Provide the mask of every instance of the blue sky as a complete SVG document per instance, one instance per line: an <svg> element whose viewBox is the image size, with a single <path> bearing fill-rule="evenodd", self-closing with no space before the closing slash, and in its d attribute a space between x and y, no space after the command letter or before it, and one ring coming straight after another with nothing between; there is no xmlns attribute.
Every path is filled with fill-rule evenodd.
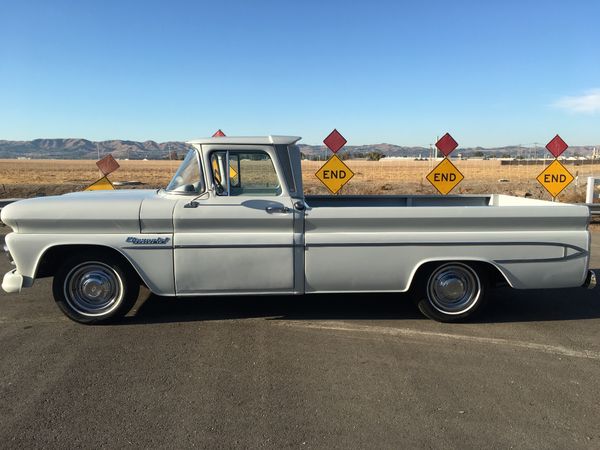
<svg viewBox="0 0 600 450"><path fill-rule="evenodd" d="M303 136L306 143L318 143L336 126L352 144L387 142L404 145L427 145L449 130L462 146L545 143L558 132L571 145L600 144L600 1L578 1L358 1L147 1L56 1L0 0L0 139L22 140L43 137L83 137L91 139L182 140L209 135L218 128L232 135L294 134Z"/></svg>

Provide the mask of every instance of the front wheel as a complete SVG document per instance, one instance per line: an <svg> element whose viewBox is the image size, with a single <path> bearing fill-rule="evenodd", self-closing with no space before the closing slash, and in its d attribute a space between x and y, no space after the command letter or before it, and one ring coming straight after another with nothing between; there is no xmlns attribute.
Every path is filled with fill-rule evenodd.
<svg viewBox="0 0 600 450"><path fill-rule="evenodd" d="M69 318L77 322L88 324L101 322L110 319L124 316L134 305L139 293L139 282L136 275L131 268L109 257L100 255L96 257L77 256L69 259L58 269L53 281L53 295L58 306Z"/></svg>
<svg viewBox="0 0 600 450"><path fill-rule="evenodd" d="M472 317L481 310L484 304L488 286L487 279L487 274L482 267L456 262L451 262L438 265L424 271L416 281L416 285L413 294L419 310L430 319L443 322L452 322L461 321Z"/></svg>

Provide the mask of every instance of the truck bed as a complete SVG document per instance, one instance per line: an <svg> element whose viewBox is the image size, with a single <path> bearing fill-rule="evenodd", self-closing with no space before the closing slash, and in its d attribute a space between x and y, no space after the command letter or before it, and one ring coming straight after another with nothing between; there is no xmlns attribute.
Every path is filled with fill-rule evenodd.
<svg viewBox="0 0 600 450"><path fill-rule="evenodd" d="M314 208L323 207L430 207L459 206L489 206L493 197L490 195L456 195L452 196L420 195L391 195L387 196L383 195L345 195L341 196L329 195L309 195L305 197L306 202L309 206Z"/></svg>
<svg viewBox="0 0 600 450"><path fill-rule="evenodd" d="M444 207L481 207L485 206L496 207L533 206L560 207L571 206L570 204L498 194L486 194L482 195L449 195L445 196L435 195L345 195L341 196L329 195L305 195L306 204L311 208L330 207Z"/></svg>
<svg viewBox="0 0 600 450"><path fill-rule="evenodd" d="M585 279L589 254L588 209L582 206L502 195L417 196L306 196L307 207L305 218L305 264L307 292L334 292L342 286L349 292L372 291L403 291L407 289L414 269L424 263L434 260L467 261L485 261L495 266L512 287L523 289L541 287L557 288L581 285Z"/></svg>

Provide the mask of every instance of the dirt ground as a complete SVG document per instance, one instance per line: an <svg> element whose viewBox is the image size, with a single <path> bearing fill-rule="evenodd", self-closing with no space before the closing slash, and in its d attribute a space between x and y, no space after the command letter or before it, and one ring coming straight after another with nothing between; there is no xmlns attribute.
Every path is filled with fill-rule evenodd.
<svg viewBox="0 0 600 450"><path fill-rule="evenodd" d="M99 178L100 174L93 160L0 160L0 197L27 197L58 194L81 190ZM425 178L435 165L435 161L424 161L383 159L379 161L350 160L346 162L356 176L341 190L340 194L435 194L435 190ZM453 160L465 178L451 193L460 194L499 193L545 199L551 199L549 195L535 179L543 169L543 165L506 166L495 160ZM120 169L110 175L111 181L140 181L139 189L165 187L179 165L180 161L122 160ZM585 198L585 182L587 176L600 173L598 165L566 166L577 179L559 195L558 200L565 202L583 202ZM303 173L304 191L308 194L327 194L327 190L314 175L323 163L322 161L303 161Z"/></svg>

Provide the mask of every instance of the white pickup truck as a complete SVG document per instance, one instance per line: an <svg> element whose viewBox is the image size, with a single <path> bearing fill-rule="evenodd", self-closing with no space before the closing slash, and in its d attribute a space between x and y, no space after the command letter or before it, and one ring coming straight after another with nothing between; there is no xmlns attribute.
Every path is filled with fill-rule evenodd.
<svg viewBox="0 0 600 450"><path fill-rule="evenodd" d="M420 310L428 317L442 321L463 320L480 310L491 287L502 282L516 289L594 287L595 275L588 268L590 252L589 213L587 207L500 195L451 196L304 196L298 137L272 136L264 137L222 137L197 140L166 189L80 192L16 202L2 209L1 220L14 231L6 236L6 250L15 268L4 276L2 289L15 294L38 278L53 276L53 294L58 305L69 318L82 323L93 323L125 315L137 299L140 283L159 296L298 294L364 292L412 292Z"/></svg>

